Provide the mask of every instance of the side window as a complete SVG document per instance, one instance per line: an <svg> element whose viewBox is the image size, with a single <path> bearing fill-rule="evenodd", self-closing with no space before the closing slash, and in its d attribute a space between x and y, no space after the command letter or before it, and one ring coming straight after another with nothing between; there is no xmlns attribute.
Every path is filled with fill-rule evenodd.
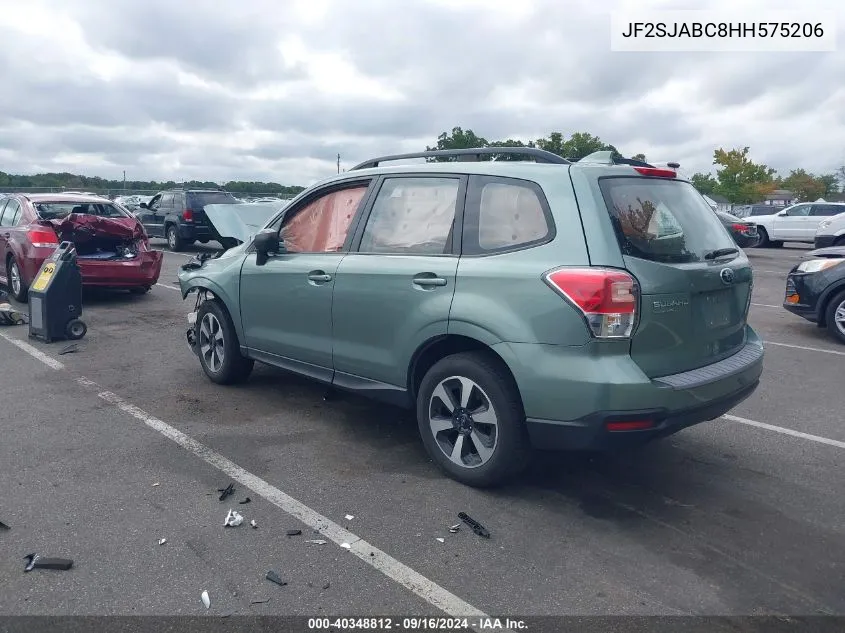
<svg viewBox="0 0 845 633"><path fill-rule="evenodd" d="M22 213L22 209L19 203L16 203L17 207L14 211L9 226L17 226L21 219Z"/></svg>
<svg viewBox="0 0 845 633"><path fill-rule="evenodd" d="M174 193L172 199L171 205L177 212L186 208L185 201L184 203L185 194L179 193Z"/></svg>
<svg viewBox="0 0 845 633"><path fill-rule="evenodd" d="M158 209L161 205L162 197L160 194L153 197L148 204L148 208L153 209Z"/></svg>
<svg viewBox="0 0 845 633"><path fill-rule="evenodd" d="M294 212L290 217L286 217L280 231L280 237L287 252L338 252L343 249L351 224L368 188L368 183L330 192L317 198Z"/></svg>
<svg viewBox="0 0 845 633"><path fill-rule="evenodd" d="M841 212L845 211L845 206L841 207L841 208L834 205L814 205L812 213L813 216L831 216L836 215Z"/></svg>
<svg viewBox="0 0 845 633"><path fill-rule="evenodd" d="M787 216L792 217L805 217L809 215L810 209L810 205L798 205L787 211Z"/></svg>
<svg viewBox="0 0 845 633"><path fill-rule="evenodd" d="M167 194L162 194L162 196L159 204L160 208L166 212L168 212L172 209L173 205L173 194L169 193L165 193Z"/></svg>
<svg viewBox="0 0 845 633"><path fill-rule="evenodd" d="M2 213L2 218L0 218L0 226L7 227L15 226L16 220L20 213L20 204L15 200L9 200L5 208Z"/></svg>
<svg viewBox="0 0 845 633"><path fill-rule="evenodd" d="M362 253L395 253L431 255L448 253L452 250L450 240L455 219L461 181L457 178L439 177L395 177L385 179L370 212L358 251Z"/></svg>
<svg viewBox="0 0 845 633"><path fill-rule="evenodd" d="M516 179L482 176L475 176L470 179L467 209L464 225L462 254L482 254L525 247L545 242L552 236L553 224L547 202L540 187L533 182ZM671 233L675 228L672 224L677 224L668 213L666 218L661 217L660 229Z"/></svg>
<svg viewBox="0 0 845 633"><path fill-rule="evenodd" d="M7 200L0 200L0 226L2 226L2 218L4 214L4 209L7 203Z"/></svg>

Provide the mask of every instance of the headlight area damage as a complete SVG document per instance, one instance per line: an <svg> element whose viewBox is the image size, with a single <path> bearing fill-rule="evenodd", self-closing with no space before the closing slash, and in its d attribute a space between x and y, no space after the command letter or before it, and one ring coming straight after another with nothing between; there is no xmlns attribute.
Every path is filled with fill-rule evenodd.
<svg viewBox="0 0 845 633"><path fill-rule="evenodd" d="M108 218L91 215L73 213L59 219L42 220L41 224L50 225L55 230L59 242L68 241L74 244L84 284L89 285L134 288L148 288L157 283L161 270L163 253L151 249L143 228L135 218Z"/></svg>
<svg viewBox="0 0 845 633"><path fill-rule="evenodd" d="M187 324L186 335L188 344L194 353L198 353L197 344L197 314L202 304L206 301L213 300L216 296L210 291L199 287L196 291L196 299L193 311L187 314ZM193 290L188 292L195 292Z"/></svg>

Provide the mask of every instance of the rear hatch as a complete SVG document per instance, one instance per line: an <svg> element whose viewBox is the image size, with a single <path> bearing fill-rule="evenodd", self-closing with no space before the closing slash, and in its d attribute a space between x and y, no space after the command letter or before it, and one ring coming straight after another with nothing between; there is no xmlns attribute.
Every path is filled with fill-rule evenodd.
<svg viewBox="0 0 845 633"><path fill-rule="evenodd" d="M700 194L688 182L662 177L612 176L599 178L599 185L614 228L626 268L638 281L641 295L639 321L632 338L631 356L649 377L658 377L691 370L719 361L739 351L745 343L745 329L752 288L752 272L750 264L725 227Z"/></svg>
<svg viewBox="0 0 845 633"><path fill-rule="evenodd" d="M204 191L200 192L188 192L186 196L187 209L191 209L194 226L208 226L213 230L213 226L211 225L205 212L205 206L215 204L236 204L240 202L231 194L227 192L217 191Z"/></svg>

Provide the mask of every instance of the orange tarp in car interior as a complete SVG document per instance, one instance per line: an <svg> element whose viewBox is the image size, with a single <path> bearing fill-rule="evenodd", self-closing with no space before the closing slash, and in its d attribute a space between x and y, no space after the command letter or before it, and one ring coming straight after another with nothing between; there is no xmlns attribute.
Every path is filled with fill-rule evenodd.
<svg viewBox="0 0 845 633"><path fill-rule="evenodd" d="M357 209L367 190L366 185L342 190L322 196L296 214L282 228L280 235L286 250L297 252L330 252L339 251L342 247Z"/></svg>

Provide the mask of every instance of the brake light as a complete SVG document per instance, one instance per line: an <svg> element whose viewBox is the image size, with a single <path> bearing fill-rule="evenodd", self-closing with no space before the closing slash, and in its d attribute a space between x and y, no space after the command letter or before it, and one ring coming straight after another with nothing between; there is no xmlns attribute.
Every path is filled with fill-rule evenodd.
<svg viewBox="0 0 845 633"><path fill-rule="evenodd" d="M185 209L182 214L182 217L184 221L189 222L193 221L193 213L192 209Z"/></svg>
<svg viewBox="0 0 845 633"><path fill-rule="evenodd" d="M639 288L635 279L627 272L615 269L589 268L558 268L544 275L544 280L548 285L581 311L593 336L597 338L626 338L631 336L636 325L639 294Z"/></svg>
<svg viewBox="0 0 845 633"><path fill-rule="evenodd" d="M635 170L642 175L655 177L676 178L676 172L670 169L655 168L647 167L634 167Z"/></svg>
<svg viewBox="0 0 845 633"><path fill-rule="evenodd" d="M58 237L54 231L44 228L30 229L27 234L29 240L33 247L44 248L54 247L59 244Z"/></svg>
<svg viewBox="0 0 845 633"><path fill-rule="evenodd" d="M734 231L743 232L747 231L749 228L749 226L744 224L732 224L731 227Z"/></svg>
<svg viewBox="0 0 845 633"><path fill-rule="evenodd" d="M611 421L606 423L607 430L613 432L626 431L645 430L654 427L654 422L650 420L634 420L630 421Z"/></svg>

